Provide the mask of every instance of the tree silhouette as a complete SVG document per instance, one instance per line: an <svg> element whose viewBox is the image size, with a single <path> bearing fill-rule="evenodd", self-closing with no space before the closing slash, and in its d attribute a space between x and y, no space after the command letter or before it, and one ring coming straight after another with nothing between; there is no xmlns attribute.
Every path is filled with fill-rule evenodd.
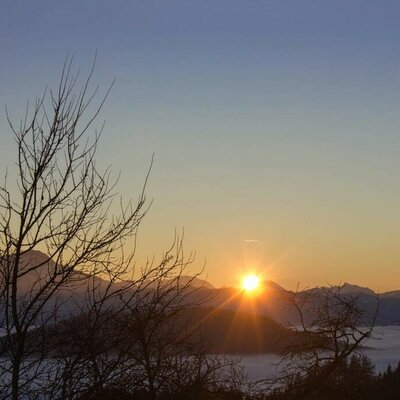
<svg viewBox="0 0 400 400"><path fill-rule="evenodd" d="M16 400L24 390L32 386L32 381L47 372L44 362L46 343L37 335L35 346L26 347L28 334L31 330L55 321L66 297L65 293L76 290L82 285L86 285L88 278L107 276L112 283L133 274L132 253L125 253L127 241L133 243L138 227L146 212L144 191L147 177L141 190L137 202L123 202L115 193L116 180L112 178L110 168L102 171L96 165L95 157L101 131L90 135L90 130L103 105L111 86L95 105L99 87L90 90L95 61L86 80L78 85L78 75L71 72L72 58L67 58L63 67L59 84L55 91L46 91L31 108L27 107L25 116L19 124L13 124L7 114L17 147L16 178L17 188L8 189L7 180L0 188L0 304L1 328L5 333L2 350L9 362L1 365L3 391ZM45 251L49 257L45 257L37 251ZM145 271L141 278L155 271ZM118 205L119 212L112 214Z"/></svg>

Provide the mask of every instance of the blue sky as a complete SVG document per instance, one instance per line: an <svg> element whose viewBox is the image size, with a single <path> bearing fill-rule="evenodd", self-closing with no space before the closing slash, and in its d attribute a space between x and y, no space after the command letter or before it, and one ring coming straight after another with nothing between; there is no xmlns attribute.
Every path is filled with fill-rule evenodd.
<svg viewBox="0 0 400 400"><path fill-rule="evenodd" d="M6 104L16 120L23 115L26 100L40 94L46 85L55 86L65 54L74 54L75 67L87 72L96 49L98 56L95 79L105 89L115 76L117 80L98 123L105 119L106 127L99 153L99 163L121 172L121 194L136 197L153 151L156 156L147 195L155 201L140 234L138 258L157 254L169 244L175 227L185 227L186 248L196 249L199 266L207 258L208 278L217 285L234 284L242 273L254 269L289 287L350 281L382 290L400 287L399 182L400 28L399 23L400 3L393 1L225 1L147 1L69 1L1 2L0 27L0 104ZM13 161L13 142L3 114L0 120L0 165L2 169Z"/></svg>

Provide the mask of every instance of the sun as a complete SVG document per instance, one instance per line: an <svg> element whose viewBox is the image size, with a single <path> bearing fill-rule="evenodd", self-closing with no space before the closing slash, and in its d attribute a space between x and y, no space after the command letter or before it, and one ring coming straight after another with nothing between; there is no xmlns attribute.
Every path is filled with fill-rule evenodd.
<svg viewBox="0 0 400 400"><path fill-rule="evenodd" d="M245 277L244 278L242 282L242 288L247 292L254 292L258 287L260 282L258 277L255 275L249 275Z"/></svg>

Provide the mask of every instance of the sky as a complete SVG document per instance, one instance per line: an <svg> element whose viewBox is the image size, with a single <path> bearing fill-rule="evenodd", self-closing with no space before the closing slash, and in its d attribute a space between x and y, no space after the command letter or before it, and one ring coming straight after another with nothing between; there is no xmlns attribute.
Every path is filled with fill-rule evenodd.
<svg viewBox="0 0 400 400"><path fill-rule="evenodd" d="M194 270L205 265L205 277L216 286L235 285L244 273L256 272L289 288L350 282L382 291L400 289L400 133L400 5L399 1L337 0L224 0L62 1L38 0L34 2L0 0L0 105L0 170L15 162L15 146L5 118L4 104L15 121L23 116L27 100L41 94L46 86L55 87L66 54L74 55L74 68L87 74L96 51L98 52L94 81L105 91L115 77L116 83L98 120L98 126L106 122L97 163L121 173L118 189L125 198L137 198L153 153L155 158L146 194L153 204L139 231L137 256L139 264L148 257L157 256L170 245L175 231L184 231L186 252L196 251Z"/></svg>

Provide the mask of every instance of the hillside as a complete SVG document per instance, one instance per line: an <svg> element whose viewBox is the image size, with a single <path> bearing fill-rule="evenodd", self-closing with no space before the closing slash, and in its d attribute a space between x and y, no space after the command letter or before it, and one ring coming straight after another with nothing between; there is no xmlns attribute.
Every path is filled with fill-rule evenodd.
<svg viewBox="0 0 400 400"><path fill-rule="evenodd" d="M198 308L186 311L190 314L190 325L192 329L197 331L197 336L202 338L209 351L213 353L235 354L252 353L275 353L281 351L292 335L292 332L269 317L242 312L218 308Z"/></svg>

